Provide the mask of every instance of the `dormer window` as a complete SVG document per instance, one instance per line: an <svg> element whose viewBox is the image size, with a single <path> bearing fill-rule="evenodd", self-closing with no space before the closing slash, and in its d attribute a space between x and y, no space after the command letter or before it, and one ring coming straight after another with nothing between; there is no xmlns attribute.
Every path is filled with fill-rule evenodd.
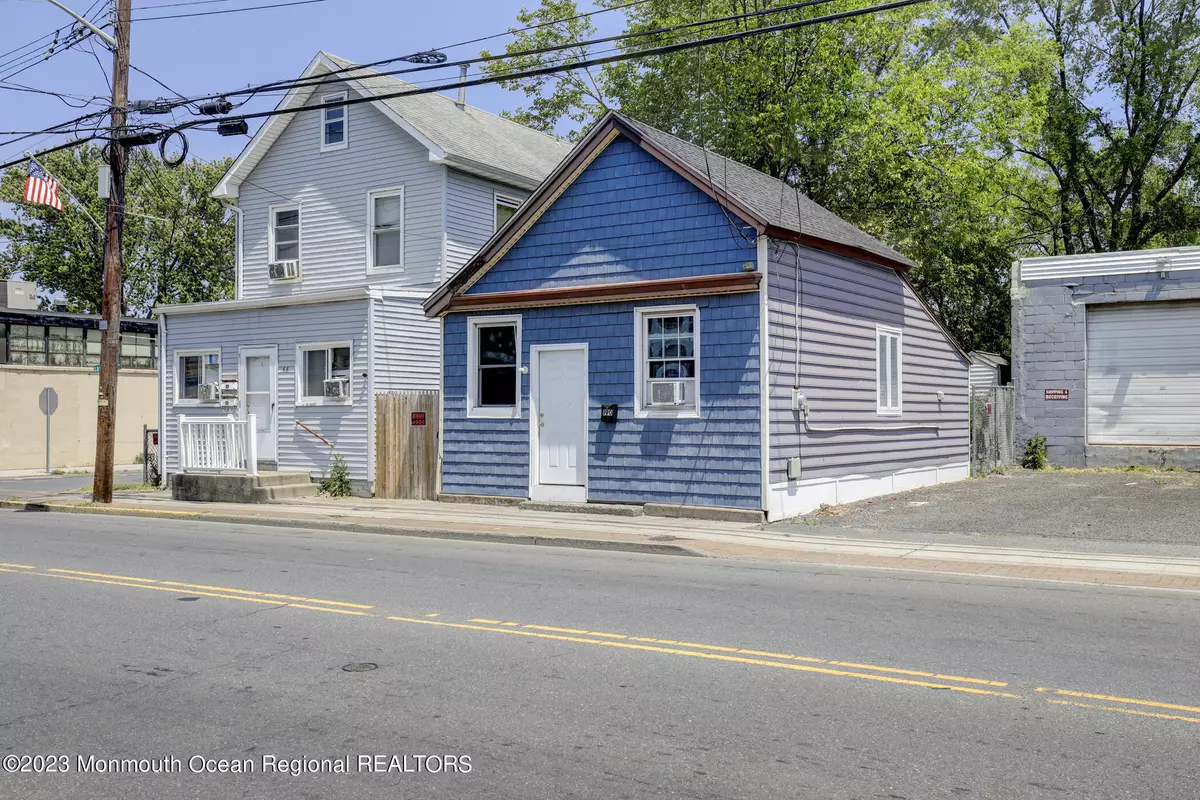
<svg viewBox="0 0 1200 800"><path fill-rule="evenodd" d="M323 95L322 101L321 152L347 148L347 106L335 104L345 102L348 94L342 93Z"/></svg>

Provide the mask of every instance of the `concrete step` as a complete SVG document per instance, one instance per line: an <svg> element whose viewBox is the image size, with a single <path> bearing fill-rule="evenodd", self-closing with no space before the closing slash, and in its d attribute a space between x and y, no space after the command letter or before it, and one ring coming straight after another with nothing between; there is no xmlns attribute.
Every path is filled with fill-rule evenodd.
<svg viewBox="0 0 1200 800"><path fill-rule="evenodd" d="M308 473L300 472L284 472L272 471L270 472L260 472L252 482L254 486L259 487L293 485L307 484L312 481Z"/></svg>
<svg viewBox="0 0 1200 800"><path fill-rule="evenodd" d="M306 484L277 485L264 487L257 487L253 490L255 502L267 503L272 502L279 502L299 498L317 496L320 491L320 486L310 481Z"/></svg>

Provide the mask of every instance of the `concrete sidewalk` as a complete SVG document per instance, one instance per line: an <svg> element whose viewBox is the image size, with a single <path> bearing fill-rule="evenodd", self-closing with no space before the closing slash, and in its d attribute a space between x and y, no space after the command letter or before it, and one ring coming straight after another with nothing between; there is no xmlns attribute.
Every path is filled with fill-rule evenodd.
<svg viewBox="0 0 1200 800"><path fill-rule="evenodd" d="M790 531L774 531L757 524L642 516L630 517L497 506L419 501L307 498L285 503L256 505L174 502L167 492L146 492L119 492L111 508L88 503L78 493L26 496L0 502L0 507L16 510L171 517L246 524L500 542L694 556L800 562L835 566L905 570L1146 588L1200 591L1200 551L1193 557L1154 554L1037 549L995 546L908 542L898 538L863 539Z"/></svg>

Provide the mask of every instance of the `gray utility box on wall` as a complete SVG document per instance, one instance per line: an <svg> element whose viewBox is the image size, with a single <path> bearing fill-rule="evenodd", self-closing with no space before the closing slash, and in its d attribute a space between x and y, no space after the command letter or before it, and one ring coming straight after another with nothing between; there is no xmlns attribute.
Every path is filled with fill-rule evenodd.
<svg viewBox="0 0 1200 800"><path fill-rule="evenodd" d="M36 283L29 281L4 280L0 282L0 308L19 310L37 310L37 287Z"/></svg>

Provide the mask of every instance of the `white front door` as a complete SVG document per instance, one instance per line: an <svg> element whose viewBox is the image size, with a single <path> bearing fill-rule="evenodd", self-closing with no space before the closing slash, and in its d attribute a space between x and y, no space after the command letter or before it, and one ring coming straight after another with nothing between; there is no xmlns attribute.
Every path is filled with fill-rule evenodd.
<svg viewBox="0 0 1200 800"><path fill-rule="evenodd" d="M257 455L259 460L277 461L276 438L276 348L247 348L240 351L239 380L239 390L242 415L254 414L256 418Z"/></svg>
<svg viewBox="0 0 1200 800"><path fill-rule="evenodd" d="M587 413L588 407L588 356L586 344L531 346L531 354L534 365L533 429L536 452L535 479L530 493L536 499L575 501L586 501L586 473L588 453Z"/></svg>

